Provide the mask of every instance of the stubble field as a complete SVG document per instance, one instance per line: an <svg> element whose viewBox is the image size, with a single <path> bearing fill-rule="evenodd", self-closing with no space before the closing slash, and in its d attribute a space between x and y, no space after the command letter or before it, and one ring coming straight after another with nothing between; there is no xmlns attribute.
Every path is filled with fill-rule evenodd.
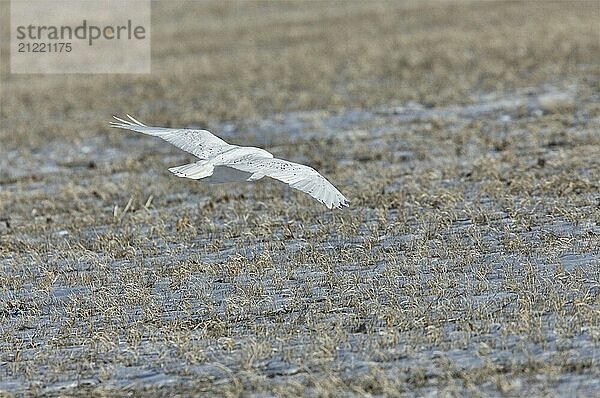
<svg viewBox="0 0 600 398"><path fill-rule="evenodd" d="M351 395L591 396L600 392L600 58L598 2L264 3L158 3L153 5L153 72L148 75L10 75L6 43L3 39L0 103L0 395L226 395L330 396ZM112 114L130 113L149 125L208 128L232 144L260 146L283 158L314 166L350 199L350 208L331 212L307 196L274 181L216 186L177 178L166 170L193 158L157 139L106 127ZM1 3L3 22L8 18L7 3Z"/></svg>

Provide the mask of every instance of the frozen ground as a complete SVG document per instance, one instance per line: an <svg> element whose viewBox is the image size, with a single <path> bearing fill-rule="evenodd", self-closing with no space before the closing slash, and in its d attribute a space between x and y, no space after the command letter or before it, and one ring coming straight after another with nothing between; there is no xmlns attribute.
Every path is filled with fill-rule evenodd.
<svg viewBox="0 0 600 398"><path fill-rule="evenodd" d="M548 88L499 98L484 96L481 101L464 107L432 108L414 104L392 109L297 112L247 122L242 129L235 124L223 124L218 131L232 142L258 144L299 161L320 162L294 149L311 148L316 139L336 148L335 161L322 163L341 170L335 180L353 201L351 209L332 213L282 185L266 183L215 187L177 179L164 170L170 165L180 163L188 156L156 140L126 133L125 145L115 147L101 134L75 146L49 144L25 160L14 150L0 161L3 196L13 198L13 212L3 214L1 276L2 390L13 392L35 391L53 394L101 388L103 392L158 388L168 391L234 391L269 381L275 392L278 385L294 385L305 393L321 388L319 383L340 383L368 393L409 392L429 395L442 385L449 392L543 393L593 395L600 387L598 372L600 241L598 175L597 119L588 114L575 89L561 92ZM550 97L574 110L561 134L527 131L519 126L556 117L539 102ZM573 176L554 179L556 168L578 144L587 156ZM124 202L113 204L103 186L129 187L133 200L126 212ZM96 215L83 210L77 223L50 210L55 206L95 208ZM470 126L483 119L482 135L464 137ZM145 168L117 170L132 157ZM528 185L521 177L538 174L545 183ZM429 134L435 126L443 126L442 138ZM499 161L512 147L511 164ZM154 189L153 180L173 188Z"/></svg>

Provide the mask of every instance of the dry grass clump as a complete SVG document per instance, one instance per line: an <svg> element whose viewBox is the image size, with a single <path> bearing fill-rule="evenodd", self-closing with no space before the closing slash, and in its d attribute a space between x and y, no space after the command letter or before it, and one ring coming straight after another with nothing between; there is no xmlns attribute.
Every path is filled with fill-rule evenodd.
<svg viewBox="0 0 600 398"><path fill-rule="evenodd" d="M2 76L0 184L0 395L246 395L308 396L370 395L592 395L600 388L598 366L600 283L600 166L597 11L593 3L416 3L337 4L188 2L178 7L157 3L153 13L153 74L146 76ZM332 213L302 194L272 182L217 187L173 177L166 169L191 157L156 140L105 128L109 115L125 110L152 124L209 126L231 142L266 147L278 156L313 165L346 193L352 207Z"/></svg>

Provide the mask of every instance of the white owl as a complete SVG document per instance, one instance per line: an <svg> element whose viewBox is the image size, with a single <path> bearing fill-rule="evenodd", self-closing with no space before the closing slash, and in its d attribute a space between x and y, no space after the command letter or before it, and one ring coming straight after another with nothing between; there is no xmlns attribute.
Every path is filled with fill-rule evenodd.
<svg viewBox="0 0 600 398"><path fill-rule="evenodd" d="M254 181L267 176L286 183L292 187L307 193L330 209L336 207L348 206L348 200L326 179L311 167L275 158L267 151L259 148L230 145L207 130L187 129L179 129L147 126L128 115L129 121L113 116L118 122L111 122L111 126L134 131L158 137L199 158L197 162L170 168L171 172L178 176L193 179L203 179L208 182L215 183L241 181Z"/></svg>

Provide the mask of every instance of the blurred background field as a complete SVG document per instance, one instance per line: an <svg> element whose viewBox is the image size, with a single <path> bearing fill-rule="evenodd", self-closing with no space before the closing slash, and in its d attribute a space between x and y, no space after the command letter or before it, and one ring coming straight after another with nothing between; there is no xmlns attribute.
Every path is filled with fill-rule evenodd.
<svg viewBox="0 0 600 398"><path fill-rule="evenodd" d="M344 395L545 395L592 396L600 391L600 192L600 4L596 1L570 2L153 2L151 75L18 75L8 73L8 3L3 1L0 102L0 394L97 395ZM129 113L150 125L207 128L231 143L264 147L277 156L316 167L350 199L351 208L333 213L304 195L275 182L216 186L175 178L166 168L192 160L190 156L160 141L107 127L112 114Z"/></svg>

